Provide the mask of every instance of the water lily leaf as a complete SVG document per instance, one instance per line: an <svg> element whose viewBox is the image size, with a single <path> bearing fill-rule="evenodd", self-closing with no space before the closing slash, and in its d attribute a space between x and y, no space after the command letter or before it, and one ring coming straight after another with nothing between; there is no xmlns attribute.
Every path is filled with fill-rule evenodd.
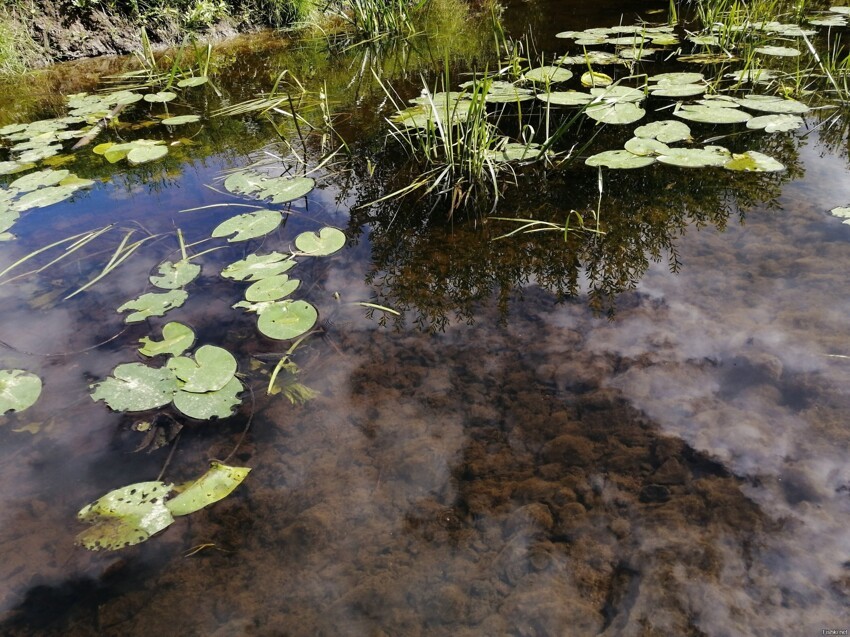
<svg viewBox="0 0 850 637"><path fill-rule="evenodd" d="M631 46L635 48L639 47L642 44L649 41L649 38L645 37L641 34L636 33L630 36L625 36L608 38L606 44L618 46Z"/></svg>
<svg viewBox="0 0 850 637"><path fill-rule="evenodd" d="M174 516L181 516L190 514L226 497L240 484L244 481L251 469L246 467L233 467L216 462L212 462L211 467L206 473L179 494L166 502L168 508Z"/></svg>
<svg viewBox="0 0 850 637"><path fill-rule="evenodd" d="M94 180L81 178L74 174L70 174L59 182L59 186L65 186L72 187L76 190L88 188L95 184Z"/></svg>
<svg viewBox="0 0 850 637"><path fill-rule="evenodd" d="M7 136L27 129L27 124L21 123L14 123L3 126L0 130L0 136Z"/></svg>
<svg viewBox="0 0 850 637"><path fill-rule="evenodd" d="M763 129L766 133L781 132L787 132L796 130L804 125L804 120L797 115L789 114L773 114L754 117L746 123L747 128L754 129Z"/></svg>
<svg viewBox="0 0 850 637"><path fill-rule="evenodd" d="M577 64L585 66L590 65L596 66L605 65L621 64L622 62L618 55L602 51L587 51L586 54L571 56L564 56L558 60L558 64L565 65Z"/></svg>
<svg viewBox="0 0 850 637"><path fill-rule="evenodd" d="M566 69L556 66L541 66L530 70L525 73L523 77L529 81L541 83L557 83L567 81L573 77L573 73Z"/></svg>
<svg viewBox="0 0 850 637"><path fill-rule="evenodd" d="M791 47L773 46L761 46L753 49L754 52L772 56L787 57L793 57L801 55L801 50Z"/></svg>
<svg viewBox="0 0 850 637"><path fill-rule="evenodd" d="M272 339L285 340L296 338L312 328L318 317L318 313L315 307L304 301L288 301L275 302L259 313L258 326L260 332Z"/></svg>
<svg viewBox="0 0 850 637"><path fill-rule="evenodd" d="M72 186L50 186L50 187L38 189L28 193L19 198L15 203L15 210L23 211L39 207L45 207L65 200L72 196L79 188Z"/></svg>
<svg viewBox="0 0 850 637"><path fill-rule="evenodd" d="M751 115L736 108L731 108L700 105L686 105L674 111L674 115L688 120L702 123L721 124L743 123L751 119Z"/></svg>
<svg viewBox="0 0 850 637"><path fill-rule="evenodd" d="M754 151L748 151L742 154L734 154L731 160L722 166L728 170L751 172L772 172L781 171L785 169L784 165L778 161L764 154Z"/></svg>
<svg viewBox="0 0 850 637"><path fill-rule="evenodd" d="M234 377L237 369L237 363L235 357L225 349L210 345L204 345L196 350L194 361L190 357L180 356L169 359L166 365L174 373L177 378L185 383L179 388L183 391L193 393L202 393L220 390Z"/></svg>
<svg viewBox="0 0 850 637"><path fill-rule="evenodd" d="M624 146L625 150L636 155L643 156L653 156L665 153L670 150L669 146L655 139L649 138L634 137L626 142Z"/></svg>
<svg viewBox="0 0 850 637"><path fill-rule="evenodd" d="M264 278L254 283L245 290L245 297L247 301L252 302L272 301L284 298L295 291L300 283L299 279L291 279L285 274Z"/></svg>
<svg viewBox="0 0 850 637"><path fill-rule="evenodd" d="M826 17L813 19L809 18L807 22L811 25L833 27L843 27L847 25L847 19L839 15L832 17ZM841 8L848 9L849 7L838 7Z"/></svg>
<svg viewBox="0 0 850 637"><path fill-rule="evenodd" d="M198 122L201 119L199 115L181 115L163 119L161 122L162 123L169 126L174 126L181 125Z"/></svg>
<svg viewBox="0 0 850 637"><path fill-rule="evenodd" d="M196 87L204 84L208 82L209 78L206 76L197 76L193 77L185 78L177 82L177 86L180 88Z"/></svg>
<svg viewBox="0 0 850 637"><path fill-rule="evenodd" d="M11 228L18 219L21 213L13 209L4 207L3 209L0 209L0 233L5 232Z"/></svg>
<svg viewBox="0 0 850 637"><path fill-rule="evenodd" d="M131 165L137 165L154 161L163 157L168 154L168 148L164 145L135 145L126 155L127 159Z"/></svg>
<svg viewBox="0 0 850 637"><path fill-rule="evenodd" d="M660 85L651 89L651 95L658 97L688 97L703 94L706 90L708 86L701 84L673 84L669 85Z"/></svg>
<svg viewBox="0 0 850 637"><path fill-rule="evenodd" d="M835 13L845 15L850 15L850 7L846 6L834 6L829 8L829 11ZM5 134L1 129L0 134Z"/></svg>
<svg viewBox="0 0 850 637"><path fill-rule="evenodd" d="M674 46L680 43L679 38L674 34L659 34L651 37L651 44L658 46Z"/></svg>
<svg viewBox="0 0 850 637"><path fill-rule="evenodd" d="M646 138L654 138L661 142L666 144L690 140L690 128L682 122L674 120L661 120L636 128L633 134L637 137Z"/></svg>
<svg viewBox="0 0 850 637"><path fill-rule="evenodd" d="M643 48L622 49L618 52L618 56L623 59L628 61L635 60L639 61L649 57L661 49L645 47ZM654 40L653 43L657 44Z"/></svg>
<svg viewBox="0 0 850 637"><path fill-rule="evenodd" d="M273 252L266 255L260 255L252 254L242 260L233 263L224 268L221 273L223 277L239 281L258 281L262 279L284 273L296 265L296 261L290 255Z"/></svg>
<svg viewBox="0 0 850 637"><path fill-rule="evenodd" d="M162 289L169 289L169 290L181 288L196 278L201 273L201 266L192 263L187 260L180 260L176 262L168 261L161 263L157 269L157 273L150 276L149 279L153 285Z"/></svg>
<svg viewBox="0 0 850 637"><path fill-rule="evenodd" d="M489 103L510 103L533 99L535 95L532 91L517 87L508 82L493 81L485 97L485 101Z"/></svg>
<svg viewBox="0 0 850 637"><path fill-rule="evenodd" d="M803 114L810 110L808 106L796 100L783 98L778 96L758 95L751 95L741 98L736 98L737 103L746 108L753 110L772 113L795 114Z"/></svg>
<svg viewBox="0 0 850 637"><path fill-rule="evenodd" d="M588 117L601 123L612 124L629 124L639 120L645 115L645 110L631 102L616 102L614 103L604 103L592 104L587 107L585 111Z"/></svg>
<svg viewBox="0 0 850 637"><path fill-rule="evenodd" d="M732 155L727 149L717 146L707 146L703 149L697 148L670 148L668 152L657 157L658 161L665 164L691 168L699 168L713 166L722 166L728 163L732 159Z"/></svg>
<svg viewBox="0 0 850 637"><path fill-rule="evenodd" d="M842 219L844 224L850 224L850 207L836 207L830 210L830 212L832 215Z"/></svg>
<svg viewBox="0 0 850 637"><path fill-rule="evenodd" d="M94 525L77 535L76 542L90 550L114 550L143 542L158 532L168 527L173 521L173 516L165 505L165 498L172 487L161 482L141 482L111 491L79 511L77 515L79 520Z"/></svg>
<svg viewBox="0 0 850 637"><path fill-rule="evenodd" d="M165 293L149 293L143 294L137 298L127 302L118 308L117 312L122 312L130 310L136 310L125 318L126 323L139 322L151 316L162 316L169 310L182 306L188 297L188 293L183 290L172 290Z"/></svg>
<svg viewBox="0 0 850 637"><path fill-rule="evenodd" d="M709 34L704 34L700 35L692 35L685 38L692 43L704 46L719 46L720 42L717 36Z"/></svg>
<svg viewBox="0 0 850 637"><path fill-rule="evenodd" d="M115 163L126 157L136 146L132 143L123 143L119 144L110 144L108 147L104 148L105 144L96 146L93 152L97 152L99 148L101 152L100 152L107 161L111 163Z"/></svg>
<svg viewBox="0 0 850 637"><path fill-rule="evenodd" d="M51 157L60 153L63 145L59 144L52 145L27 151L18 156L17 161L21 163L26 163L37 162L47 158Z"/></svg>
<svg viewBox="0 0 850 637"><path fill-rule="evenodd" d="M167 91L160 91L162 92L153 93L144 95L144 100L153 103L163 103L171 101L177 97L177 94Z"/></svg>
<svg viewBox="0 0 850 637"><path fill-rule="evenodd" d="M279 212L268 210L259 210L254 212L241 214L230 218L218 225L213 231L211 237L218 238L234 235L227 240L230 242L247 240L263 236L275 230L280 224L283 218Z"/></svg>
<svg viewBox="0 0 850 637"><path fill-rule="evenodd" d="M793 37L809 37L817 35L817 31L808 29L802 29L799 25L793 24L784 24L773 21L762 24L762 29L770 33L773 33L780 36Z"/></svg>
<svg viewBox="0 0 850 637"><path fill-rule="evenodd" d="M193 344L195 340L195 335L192 329L182 323L176 322L169 322L164 325L162 331L163 340L159 341L155 341L148 337L144 337L138 341L142 346L138 351L146 357L153 357L159 355L169 354L175 357L179 356L189 349Z"/></svg>
<svg viewBox="0 0 850 637"><path fill-rule="evenodd" d="M251 194L260 190L266 178L264 175L251 170L244 170L232 174L227 177L224 182L225 189L234 194Z"/></svg>
<svg viewBox="0 0 850 637"><path fill-rule="evenodd" d="M537 95L537 99L546 102L550 104L568 106L580 106L590 103L593 97L587 93L571 90L569 91L542 93Z"/></svg>
<svg viewBox="0 0 850 637"><path fill-rule="evenodd" d="M643 90L625 86L616 85L605 88L590 88L590 94L595 97L594 102L618 103L631 102L635 103L643 100L646 96Z"/></svg>
<svg viewBox="0 0 850 637"><path fill-rule="evenodd" d="M494 159L501 162L522 161L531 161L540 157L542 150L539 144L533 143L526 144L515 142L510 142L500 149L489 154Z"/></svg>
<svg viewBox="0 0 850 637"><path fill-rule="evenodd" d="M654 75L647 78L647 82L665 86L676 85L685 85L703 82L706 78L702 73L696 72L672 72L668 73L663 73Z"/></svg>
<svg viewBox="0 0 850 637"><path fill-rule="evenodd" d="M280 177L276 178L269 178L262 181L260 190L256 192L256 196L261 199L270 199L271 203L278 204L286 203L307 195L315 186L315 182L312 178L304 177Z"/></svg>
<svg viewBox="0 0 850 637"><path fill-rule="evenodd" d="M193 393L181 390L174 395L174 406L186 416L200 420L207 420L214 417L219 418L225 418L231 415L234 407L242 402L237 395L243 391L243 385L234 375L221 390L202 393Z"/></svg>
<svg viewBox="0 0 850 637"><path fill-rule="evenodd" d="M127 106L143 99L143 95L139 93L135 93L131 91L119 91L108 95L106 101L109 103L116 105L120 105Z"/></svg>
<svg viewBox="0 0 850 637"><path fill-rule="evenodd" d="M137 362L117 365L112 376L91 386L93 401L102 400L114 411L143 411L160 407L169 403L177 389L177 380L173 372L167 368L153 368Z"/></svg>
<svg viewBox="0 0 850 637"><path fill-rule="evenodd" d="M7 232L4 232L0 233L0 242L4 242L14 240L16 237L12 234Z"/></svg>
<svg viewBox="0 0 850 637"><path fill-rule="evenodd" d="M615 169L628 169L641 168L650 165L656 161L653 157L643 156L636 155L626 150L614 150L610 151L605 151L589 157L585 161L585 165L596 167L600 166Z"/></svg>
<svg viewBox="0 0 850 637"><path fill-rule="evenodd" d="M295 240L295 245L298 250L312 256L327 256L339 250L345 245L346 237L342 231L332 227L323 227L318 233L314 232L304 232L298 235Z"/></svg>
<svg viewBox="0 0 850 637"><path fill-rule="evenodd" d="M8 187L23 193L32 191L42 187L53 186L69 176L70 172L67 170L61 170L46 169L30 173L11 182Z"/></svg>
<svg viewBox="0 0 850 637"><path fill-rule="evenodd" d="M582 85L588 87L605 87L611 85L613 82L613 78L606 74L594 71L587 71L581 76L580 80Z"/></svg>
<svg viewBox="0 0 850 637"><path fill-rule="evenodd" d="M0 161L0 175L7 175L25 171L35 167L36 164L32 163L22 163L18 161Z"/></svg>
<svg viewBox="0 0 850 637"><path fill-rule="evenodd" d="M760 84L768 84L779 76L779 72L764 68L753 68L729 72L723 76L739 82L748 82Z"/></svg>
<svg viewBox="0 0 850 637"><path fill-rule="evenodd" d="M42 388L42 381L37 375L18 369L5 369L0 371L0 416L11 410L17 412L23 411L33 405L40 395Z"/></svg>
<svg viewBox="0 0 850 637"><path fill-rule="evenodd" d="M117 145L113 142L106 142L97 145L92 148L92 153L99 155L105 155L106 151ZM129 147L128 150L129 153Z"/></svg>

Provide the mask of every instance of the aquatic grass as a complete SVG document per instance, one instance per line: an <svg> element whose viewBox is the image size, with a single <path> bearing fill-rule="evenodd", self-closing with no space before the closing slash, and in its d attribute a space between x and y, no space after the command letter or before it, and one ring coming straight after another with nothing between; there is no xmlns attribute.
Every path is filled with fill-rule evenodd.
<svg viewBox="0 0 850 637"><path fill-rule="evenodd" d="M416 16L427 4L429 0L333 0L326 11L338 17L356 37L358 41L378 41L393 37L409 37L417 33Z"/></svg>

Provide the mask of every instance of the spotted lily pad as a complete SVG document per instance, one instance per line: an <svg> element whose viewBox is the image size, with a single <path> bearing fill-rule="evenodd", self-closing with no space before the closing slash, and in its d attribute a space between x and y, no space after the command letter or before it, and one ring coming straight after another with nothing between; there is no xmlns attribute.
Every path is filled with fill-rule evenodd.
<svg viewBox="0 0 850 637"><path fill-rule="evenodd" d="M196 278L201 273L201 266L192 263L187 260L181 260L174 262L170 261L166 261L160 264L155 274L151 275L149 279L152 284L158 288L171 290L181 288Z"/></svg>
<svg viewBox="0 0 850 637"><path fill-rule="evenodd" d="M113 371L113 376L91 386L93 400L103 400L114 411L143 411L160 407L169 403L177 389L177 380L173 372L167 368L153 368L140 363L119 364Z"/></svg>
<svg viewBox="0 0 850 637"><path fill-rule="evenodd" d="M246 289L245 294L246 301L253 302L272 301L281 299L293 293L301 282L297 279L290 279L287 275L282 274L265 278L254 283Z"/></svg>
<svg viewBox="0 0 850 637"><path fill-rule="evenodd" d="M194 393L181 390L174 395L174 406L185 415L200 420L207 420L213 418L225 418L231 415L234 407L242 403L238 396L243 390L243 385L234 375L224 387L218 390L202 393Z"/></svg>
<svg viewBox="0 0 850 637"><path fill-rule="evenodd" d="M295 240L295 245L298 250L306 254L313 256L324 256L332 254L342 248L345 244L346 238L344 232L332 227L324 227L318 233L314 232L304 232L298 235Z"/></svg>
<svg viewBox="0 0 850 637"><path fill-rule="evenodd" d="M785 166L778 161L764 154L754 151L748 151L742 154L737 154L733 155L732 159L722 166L728 170L751 172L775 172L784 170Z"/></svg>
<svg viewBox="0 0 850 637"><path fill-rule="evenodd" d="M211 467L206 473L179 494L167 501L166 505L174 516L181 516L193 513L228 496L236 487L244 481L251 469L246 467L234 467L225 465L218 462L212 462Z"/></svg>
<svg viewBox="0 0 850 637"><path fill-rule="evenodd" d="M288 301L273 302L259 313L258 326L260 332L272 339L286 340L296 338L312 328L318 317L318 313L315 307L304 301Z"/></svg>
<svg viewBox="0 0 850 637"><path fill-rule="evenodd" d="M158 481L137 483L112 491L80 510L77 515L80 521L92 524L90 528L79 534L75 542L91 550L115 550L143 542L158 532L168 527L173 521L173 516L165 505L165 499L171 489L170 485Z"/></svg>
<svg viewBox="0 0 850 637"><path fill-rule="evenodd" d="M162 333L163 339L160 341L155 341L148 337L144 337L138 341L143 346L138 350L143 355L149 357L168 354L175 357L179 356L189 349L193 344L195 340L195 335L192 329L182 323L176 322L169 322L163 326Z"/></svg>
<svg viewBox="0 0 850 637"><path fill-rule="evenodd" d="M243 241L263 236L275 230L280 224L283 217L279 212L265 209L249 213L241 214L230 218L218 225L212 232L212 237L218 238L230 236L228 242Z"/></svg>
<svg viewBox="0 0 850 637"><path fill-rule="evenodd" d="M224 268L220 274L224 277L239 281L257 281L272 276L282 274L295 266L297 262L290 255L274 252L264 255L252 254L242 260L233 263Z"/></svg>
<svg viewBox="0 0 850 637"><path fill-rule="evenodd" d="M204 345L195 352L194 360L186 356L173 357L167 362L167 366L184 384L180 386L181 391L193 393L202 393L220 390L234 377L237 369L237 362L233 355L225 349L211 345Z"/></svg>
<svg viewBox="0 0 850 637"><path fill-rule="evenodd" d="M118 308L117 312L122 312L130 310L136 310L125 318L126 323L139 322L151 316L162 316L169 310L182 306L188 297L188 293L183 290L172 290L165 293L149 293L143 294L137 298L127 302Z"/></svg>
<svg viewBox="0 0 850 637"><path fill-rule="evenodd" d="M37 375L18 369L5 369L0 371L0 416L10 411L21 412L34 404L40 395L42 388L42 381Z"/></svg>

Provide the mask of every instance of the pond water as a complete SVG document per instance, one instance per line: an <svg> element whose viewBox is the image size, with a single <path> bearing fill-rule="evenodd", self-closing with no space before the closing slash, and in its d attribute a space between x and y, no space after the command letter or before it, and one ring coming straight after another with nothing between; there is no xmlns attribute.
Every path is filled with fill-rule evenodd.
<svg viewBox="0 0 850 637"><path fill-rule="evenodd" d="M2 367L26 369L43 379L43 394L29 410L0 416L0 633L11 635L524 635L809 635L850 627L850 471L846 459L850 438L850 302L842 294L850 257L850 229L827 211L850 203L846 138L840 125L825 126L817 113L807 114L805 129L742 142L743 134L721 140L725 145L755 143L785 164L783 172L754 174L655 165L634 171L604 170L601 201L598 171L577 161L561 169L518 168L517 187L507 187L494 215L561 221L568 210L598 210L607 234L549 232L496 239L516 224L429 212L428 200L391 201L364 207L411 178L404 155L385 148L387 97L362 69L376 63L405 97L438 75L416 47L328 53L323 45L266 37L229 45L214 56L216 92L207 87L170 105L170 114L202 112L203 124L108 131L94 143L142 134L169 139L169 155L160 162L111 165L84 148L66 168L97 183L62 203L27 212L11 229L17 239L0 244L0 269L54 241L114 222L114 228L65 261L0 285ZM314 169L332 141L308 114L304 144L290 122L281 124L291 149L254 116L206 117L212 109L254 97L284 69L325 79L336 130L354 149L315 169L316 190L286 206L286 222L268 236L245 243L199 243L201 276L187 286L188 302L161 318L125 325L116 307L147 290L150 271L179 252L176 228L191 245L241 209L213 204L257 204L222 189L222 173L275 154L273 168ZM220 344L235 355L246 391L233 417L204 423L162 409L185 424L177 443L138 452L145 436L132 427L145 414L119 413L91 400L89 387L122 363L140 361L139 338L157 337L168 320L192 326L199 344ZM337 254L298 263L298 296L319 308L319 330L293 353L301 382L318 394L301 405L265 392L271 371L292 343L263 337L255 315L232 309L247 286L221 277L221 268L253 251L288 250L297 234L327 225L346 230L348 245ZM170 483L190 481L205 471L210 459L253 469L231 496L177 521L149 541L114 552L89 552L73 543L83 528L75 512L114 488L163 476ZM597 2L593 11L542 1L511 5L504 22L517 38L529 27L542 51L567 52L556 31L613 25L667 7ZM64 67L14 99L9 108L22 122L63 113L61 93L95 89L101 76L130 67L125 59ZM124 235L134 227L133 239L157 235L85 293L61 300L98 274ZM631 132L611 125L592 141L600 149L620 146ZM450 57L485 60L482 38L469 37ZM148 104L124 120L135 124L162 110ZM705 125L693 131L703 141L730 129ZM373 302L403 312L400 317L356 303ZM32 259L40 268L59 253Z"/></svg>

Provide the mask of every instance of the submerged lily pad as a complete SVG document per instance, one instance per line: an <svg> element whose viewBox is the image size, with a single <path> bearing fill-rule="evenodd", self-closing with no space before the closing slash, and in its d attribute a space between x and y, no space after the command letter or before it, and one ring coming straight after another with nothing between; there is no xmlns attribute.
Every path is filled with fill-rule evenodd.
<svg viewBox="0 0 850 637"><path fill-rule="evenodd" d="M275 230L281 224L283 217L278 211L262 209L254 212L241 214L230 218L218 225L213 231L211 237L218 238L230 236L227 242L244 241L263 236Z"/></svg>
<svg viewBox="0 0 850 637"><path fill-rule="evenodd" d="M157 269L157 273L150 276L149 279L152 284L157 287L170 290L181 288L196 278L201 273L201 266L192 263L187 260L180 260L176 262L168 261L162 262Z"/></svg>
<svg viewBox="0 0 850 637"><path fill-rule="evenodd" d="M200 420L207 420L213 418L225 418L231 415L234 407L242 403L237 395L243 391L243 387L240 381L234 376L227 383L224 387L218 390L202 393L193 393L181 390L175 393L173 400L175 407L186 416Z"/></svg>
<svg viewBox="0 0 850 637"><path fill-rule="evenodd" d="M149 357L168 354L172 356L180 356L192 346L195 340L195 335L192 329L182 323L176 322L169 322L163 326L162 333L163 339L160 341L155 341L148 337L144 337L138 341L143 346L138 350L143 355Z"/></svg>
<svg viewBox="0 0 850 637"><path fill-rule="evenodd" d="M42 389L42 381L37 375L18 369L5 369L0 371L0 416L10 411L20 412L30 407L37 401Z"/></svg>
<svg viewBox="0 0 850 637"><path fill-rule="evenodd" d="M153 368L137 362L118 365L113 371L113 376L91 386L93 400L103 400L114 411L143 411L160 407L170 403L177 388L177 379L169 368Z"/></svg>
<svg viewBox="0 0 850 637"><path fill-rule="evenodd" d="M645 156L639 156L626 150L614 150L610 151L605 151L589 157L585 161L585 165L596 167L600 166L615 169L630 169L641 168L650 165L656 161L653 157Z"/></svg>
<svg viewBox="0 0 850 637"><path fill-rule="evenodd" d="M346 240L345 234L341 231L332 227L323 227L318 233L314 232L304 232L298 235L295 240L295 245L298 250L312 256L326 256L334 253L344 247Z"/></svg>
<svg viewBox="0 0 850 637"><path fill-rule="evenodd" d="M226 497L240 484L244 481L251 469L246 467L234 467L225 465L218 462L212 462L211 467L206 473L179 494L167 501L166 505L174 516L181 516L190 514Z"/></svg>
<svg viewBox="0 0 850 637"><path fill-rule="evenodd" d="M254 283L246 289L245 294L246 301L253 302L272 301L281 299L289 295L295 291L300 283L299 279L291 279L285 274L264 278Z"/></svg>
<svg viewBox="0 0 850 637"><path fill-rule="evenodd" d="M165 498L171 489L170 485L157 481L137 483L112 491L80 510L77 515L79 520L94 525L77 536L76 543L90 550L114 550L143 542L156 533L168 527L173 521L173 516L165 505Z"/></svg>
<svg viewBox="0 0 850 637"><path fill-rule="evenodd" d="M172 290L165 293L149 293L143 294L137 298L127 302L118 308L117 312L122 312L130 310L136 310L125 318L125 322L128 323L138 322L152 316L162 316L167 312L172 309L182 306L188 297L188 293L183 290Z"/></svg>
<svg viewBox="0 0 850 637"><path fill-rule="evenodd" d="M732 159L722 166L728 170L751 172L775 172L784 170L785 166L778 161L764 154L754 151L748 151L742 154L737 154L733 155Z"/></svg>
<svg viewBox="0 0 850 637"><path fill-rule="evenodd" d="M252 254L242 260L233 263L224 268L220 274L224 277L239 281L257 281L272 276L282 274L295 266L297 262L290 255L273 252L266 255Z"/></svg>
<svg viewBox="0 0 850 637"><path fill-rule="evenodd" d="M272 339L285 340L296 338L312 328L318 317L318 313L315 307L305 301L288 301L274 302L260 312L258 322L260 332Z"/></svg>
<svg viewBox="0 0 850 637"><path fill-rule="evenodd" d="M204 345L195 352L194 361L191 357L180 356L169 359L167 366L183 384L179 387L183 391L193 393L202 393L220 390L234 377L237 369L237 363L235 357L225 349L211 345Z"/></svg>

